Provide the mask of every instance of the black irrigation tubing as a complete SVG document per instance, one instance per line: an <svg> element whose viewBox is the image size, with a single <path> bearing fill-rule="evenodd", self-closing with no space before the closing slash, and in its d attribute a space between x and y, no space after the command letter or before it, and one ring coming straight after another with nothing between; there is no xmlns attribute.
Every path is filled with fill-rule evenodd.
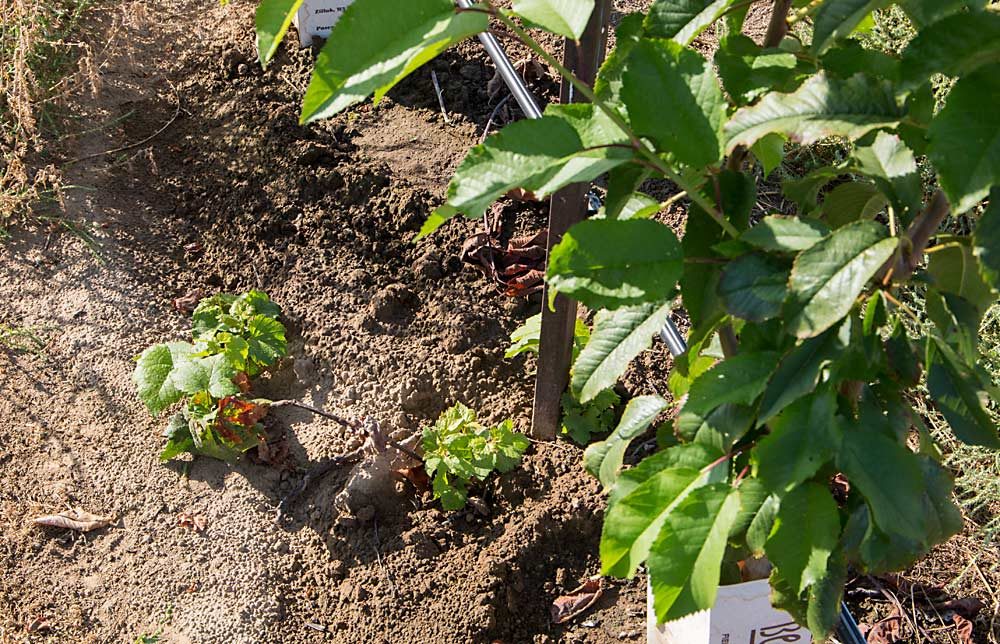
<svg viewBox="0 0 1000 644"><path fill-rule="evenodd" d="M529 90L514 68L502 47L491 33L484 32L479 35L479 39L487 53L496 65L498 72L524 113L530 118L539 118L542 114ZM837 637L845 644L866 644L866 640L846 604L842 602L839 621L836 626ZM668 317L660 332L660 338L666 345L672 356L676 357L687 351L686 341L670 317ZM455 0L459 6L467 9L473 5L469 0Z"/></svg>

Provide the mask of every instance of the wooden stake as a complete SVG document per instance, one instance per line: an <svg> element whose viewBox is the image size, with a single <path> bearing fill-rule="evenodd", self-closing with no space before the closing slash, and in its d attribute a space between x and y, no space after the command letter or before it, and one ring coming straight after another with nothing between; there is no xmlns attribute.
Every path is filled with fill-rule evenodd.
<svg viewBox="0 0 1000 644"><path fill-rule="evenodd" d="M543 294L543 305L539 352L532 421L532 436L542 440L551 440L556 437L561 411L561 397L568 384L577 307L575 302L562 295L556 297L553 311L548 308L547 285ZM592 86L598 69L604 60L611 7L611 0L598 0L585 32L579 42L565 40L564 65L583 81ZM585 196L589 189L589 184L574 184L564 188L553 195L550 203L548 251L558 242L569 227L585 218L586 210ZM581 102L583 97L575 94L571 84L563 78L560 99L562 103Z"/></svg>

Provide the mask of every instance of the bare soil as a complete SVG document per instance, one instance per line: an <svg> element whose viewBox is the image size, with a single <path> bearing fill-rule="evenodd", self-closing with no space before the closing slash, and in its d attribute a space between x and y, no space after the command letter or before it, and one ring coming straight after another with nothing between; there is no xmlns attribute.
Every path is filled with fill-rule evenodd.
<svg viewBox="0 0 1000 644"><path fill-rule="evenodd" d="M294 357L257 389L263 397L297 399L348 417L373 417L400 439L412 434L457 400L493 421L510 416L526 432L530 419L532 359L503 360L509 332L541 307L537 299L507 299L458 258L464 238L481 229L481 222L454 221L423 243L408 241L438 202L455 167L494 115L494 126L519 116L513 105L493 113L504 94L489 95L492 66L474 42L445 55L398 87L376 108L369 104L317 126L299 127L296 113L315 55L287 43L266 73L254 61L252 0L232 0L228 5L190 0L148 0L97 10L89 27L99 58L102 91L67 105L76 133L61 148L66 183L65 218L93 236L95 246L57 226L23 226L0 251L0 323L35 328L47 343L39 354L0 349L0 641L134 642L137 636L160 634L160 642L614 642L645 639L645 579L610 581L602 599L585 616L553 626L548 609L554 599L599 571L598 546L604 504L597 483L581 471L581 450L568 442L533 446L522 467L475 490L481 509L448 514L401 482L394 493L343 513L333 505L348 473L338 470L308 490L285 524L275 522L275 507L312 465L359 445L335 425L289 407L273 411L272 430L284 434L290 466L282 469L248 458L235 467L207 459L160 464L162 420L150 418L133 393L131 359L149 344L184 337L187 321L171 301L187 294L264 288L283 308ZM30 526L30 518L69 506L117 517L112 527L82 535ZM625 380L630 394L665 393L668 352L659 344L640 358ZM543 206L511 203L503 209L503 237L545 226ZM538 96L551 100L557 86L545 76L532 82ZM437 73L449 117L442 116L429 75ZM202 530L181 526L181 514L205 523ZM995 604L976 580L970 591ZM958 575L959 563L951 561L945 580Z"/></svg>

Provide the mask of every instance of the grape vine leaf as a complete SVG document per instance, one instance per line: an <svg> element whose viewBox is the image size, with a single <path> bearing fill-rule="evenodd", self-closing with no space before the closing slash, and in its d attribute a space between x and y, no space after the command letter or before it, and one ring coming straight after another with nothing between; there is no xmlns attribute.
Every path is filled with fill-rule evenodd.
<svg viewBox="0 0 1000 644"><path fill-rule="evenodd" d="M670 153L680 163L699 168L715 163L721 158L721 131L725 116L726 105L712 65L697 52L671 41L659 39L642 39L633 47L626 63L621 94L635 132L653 140L661 151ZM671 105L671 118L664 119L662 108L666 104Z"/></svg>
<svg viewBox="0 0 1000 644"><path fill-rule="evenodd" d="M139 398L144 402L151 414L157 415L169 406L182 398L183 392L176 387L171 375L178 362L184 361L194 348L189 343L183 342L153 345L142 352L138 359L132 378L137 387Z"/></svg>
<svg viewBox="0 0 1000 644"><path fill-rule="evenodd" d="M287 342L285 336L285 328L281 323L274 319L262 314L253 316L247 323L245 338L248 346L248 358L259 365L271 366L287 353Z"/></svg>
<svg viewBox="0 0 1000 644"><path fill-rule="evenodd" d="M805 81L796 91L789 94L769 93L754 105L739 109L725 125L726 152L731 153L738 145L749 146L769 133L779 133L800 144L807 145L836 134L854 140L875 129L895 126L903 116L903 112L897 103L891 83L866 77L860 74L847 79L833 78L821 72Z"/></svg>
<svg viewBox="0 0 1000 644"><path fill-rule="evenodd" d="M670 39L682 45L687 45L705 29L714 23L736 0L657 0L650 8L644 22L645 31L649 37Z"/></svg>
<svg viewBox="0 0 1000 644"><path fill-rule="evenodd" d="M829 0L821 3L813 18L813 51L818 55L824 53L837 39L844 38L851 34L860 23L874 10L889 4L889 0Z"/></svg>
<svg viewBox="0 0 1000 644"><path fill-rule="evenodd" d="M634 575L640 563L647 559L651 548L668 516L691 491L704 485L708 479L706 468L722 455L706 445L686 444L669 448L644 459L636 466L621 472L610 493L600 546L603 573L625 578Z"/></svg>
<svg viewBox="0 0 1000 644"><path fill-rule="evenodd" d="M552 294L563 293L594 309L619 307L650 302L663 302L674 292L677 281L684 270L680 242L668 227L656 221L643 219L615 220L583 220L571 227L550 253L546 279Z"/></svg>
<svg viewBox="0 0 1000 644"><path fill-rule="evenodd" d="M218 354L206 357L187 357L178 361L170 375L171 382L176 389L186 394L191 395L206 391L216 398L222 398L240 393L239 387L232 381L237 373L224 354Z"/></svg>
<svg viewBox="0 0 1000 644"><path fill-rule="evenodd" d="M823 332L847 314L869 280L892 255L897 247L897 239L886 237L884 225L871 221L861 221L844 226L797 256L789 280L790 297L785 309L787 330L799 338L813 337Z"/></svg>
<svg viewBox="0 0 1000 644"><path fill-rule="evenodd" d="M988 12L960 13L945 18L919 31L902 53L901 74L903 87L909 89L919 87L935 73L941 73L954 77L966 76L982 65L1000 62L1000 14Z"/></svg>
<svg viewBox="0 0 1000 644"><path fill-rule="evenodd" d="M796 487L781 497L779 508L771 533L765 545L767 556L796 594L800 594L826 576L828 560L836 548L841 530L838 507L828 488L813 482L808 482Z"/></svg>
<svg viewBox="0 0 1000 644"><path fill-rule="evenodd" d="M375 104L396 84L418 68L461 40L488 29L488 15L482 12L458 12L451 0L409 0L401 4L396 0L354 0L333 28L329 38L317 58L313 74L304 98L300 120L303 124L330 117L373 94Z"/></svg>
<svg viewBox="0 0 1000 644"><path fill-rule="evenodd" d="M979 68L976 72L958 80L948 95L945 105L934 118L928 130L928 155L937 170L941 186L948 198L954 214L960 214L970 209L986 196L992 185L1000 184L1000 110L984 109L983 96L1000 96L1000 63Z"/></svg>
<svg viewBox="0 0 1000 644"><path fill-rule="evenodd" d="M595 327L590 339L573 365L571 381L571 389L581 403L588 403L603 390L613 387L633 359L640 353L650 347L653 338L662 327L671 311L671 302L661 302L622 307L614 311L600 310L595 317Z"/></svg>
<svg viewBox="0 0 1000 644"><path fill-rule="evenodd" d="M658 396L638 396L629 401L618 425L606 440L592 444L584 451L584 467L592 475L600 480L605 489L611 488L618 477L622 464L625 452L632 440L644 432L658 415L666 409L668 403Z"/></svg>
<svg viewBox="0 0 1000 644"><path fill-rule="evenodd" d="M722 561L726 548L728 535L738 516L740 505L738 491L732 489L727 482L697 488L684 498L666 518L657 539L651 548L648 563L654 610L659 624L709 608L714 604L718 588Z"/></svg>
<svg viewBox="0 0 1000 644"><path fill-rule="evenodd" d="M794 402L769 422L770 433L762 437L753 450L752 457L755 476L770 490L777 493L789 491L816 474L821 466L834 458L838 451L843 431L835 420L836 398L828 389Z"/></svg>
<svg viewBox="0 0 1000 644"><path fill-rule="evenodd" d="M594 9L594 0L514 0L512 7L513 11L529 23L554 33L576 40L580 38Z"/></svg>

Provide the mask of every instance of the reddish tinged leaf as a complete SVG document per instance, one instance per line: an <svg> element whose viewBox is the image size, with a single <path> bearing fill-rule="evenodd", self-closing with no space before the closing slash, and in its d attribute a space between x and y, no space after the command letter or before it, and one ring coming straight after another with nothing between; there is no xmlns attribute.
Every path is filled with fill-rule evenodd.
<svg viewBox="0 0 1000 644"><path fill-rule="evenodd" d="M963 617L957 613L952 615L952 619L955 625L956 636L961 644L974 644L973 637L973 622Z"/></svg>
<svg viewBox="0 0 1000 644"><path fill-rule="evenodd" d="M246 372L240 372L232 379L234 383L240 390L244 394L250 392L251 385L249 377Z"/></svg>
<svg viewBox="0 0 1000 644"><path fill-rule="evenodd" d="M419 494L424 494L432 489L431 481L423 464L415 467L399 469L395 472L411 483Z"/></svg>
<svg viewBox="0 0 1000 644"><path fill-rule="evenodd" d="M905 640L906 635L905 622L897 607L889 616L881 620L869 628L865 634L868 644L894 644Z"/></svg>
<svg viewBox="0 0 1000 644"><path fill-rule="evenodd" d="M218 408L220 420L245 428L250 428L257 424L267 413L267 407L248 401L241 400L232 396L219 399Z"/></svg>
<svg viewBox="0 0 1000 644"><path fill-rule="evenodd" d="M543 287L544 273L542 270L533 270L520 277L514 279L509 282L504 292L507 295L513 297L527 295L540 291Z"/></svg>
<svg viewBox="0 0 1000 644"><path fill-rule="evenodd" d="M203 515L197 514L185 513L178 514L178 526L183 528L194 529L200 532L205 530L207 526L207 521Z"/></svg>
<svg viewBox="0 0 1000 644"><path fill-rule="evenodd" d="M199 288L192 291L181 297L176 298L172 300L172 304L175 310L184 313L191 313L196 309L199 303L204 296L203 290Z"/></svg>
<svg viewBox="0 0 1000 644"><path fill-rule="evenodd" d="M565 595L558 597L550 607L550 612L553 623L558 624L564 623L580 615L594 605L603 593L603 579L599 576L587 580L577 588Z"/></svg>

